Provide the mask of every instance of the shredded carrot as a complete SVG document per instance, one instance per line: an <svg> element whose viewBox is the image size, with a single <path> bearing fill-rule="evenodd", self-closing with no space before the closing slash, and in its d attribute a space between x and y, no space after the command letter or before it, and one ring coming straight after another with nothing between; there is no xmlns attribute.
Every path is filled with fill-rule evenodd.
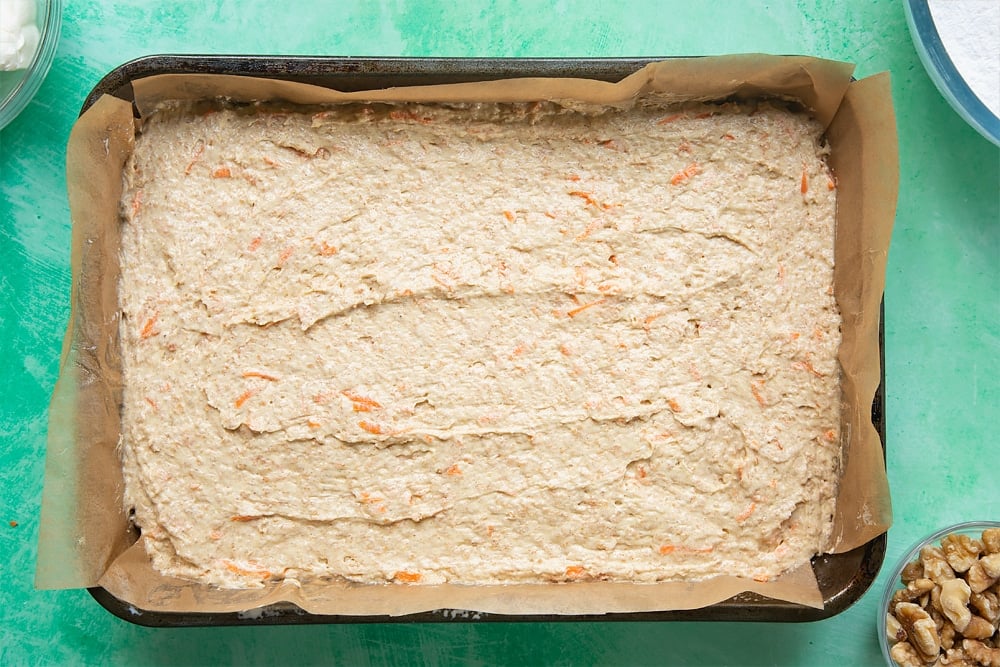
<svg viewBox="0 0 1000 667"><path fill-rule="evenodd" d="M732 134L728 133L725 134L721 137L727 140L735 140L735 138Z"/></svg>
<svg viewBox="0 0 1000 667"><path fill-rule="evenodd" d="M668 544L660 546L659 551L660 555L668 555L673 553L684 554L705 554L713 552L715 547L695 548L683 546L676 546Z"/></svg>
<svg viewBox="0 0 1000 667"><path fill-rule="evenodd" d="M581 180L580 176L574 173L571 173L565 177L567 181L568 180L573 182L577 182Z"/></svg>
<svg viewBox="0 0 1000 667"><path fill-rule="evenodd" d="M741 482L743 480L744 474L744 470L742 466L741 466L737 468L737 472L738 478Z"/></svg>
<svg viewBox="0 0 1000 667"><path fill-rule="evenodd" d="M404 571L397 571L392 578L403 583L417 583L422 580L422 575L419 573Z"/></svg>
<svg viewBox="0 0 1000 667"><path fill-rule="evenodd" d="M569 356L573 355L567 344L563 343L560 347L559 349L561 353L565 356Z"/></svg>
<svg viewBox="0 0 1000 667"><path fill-rule="evenodd" d="M807 193L809 188L807 171L803 167L801 179L800 190L803 195Z"/></svg>
<svg viewBox="0 0 1000 667"><path fill-rule="evenodd" d="M512 212L508 210L504 210L503 213L504 216L508 221L513 222L515 219L515 214Z"/></svg>
<svg viewBox="0 0 1000 667"><path fill-rule="evenodd" d="M837 437L836 431L834 429L830 429L824 432L824 438L831 442L835 441Z"/></svg>
<svg viewBox="0 0 1000 667"><path fill-rule="evenodd" d="M788 334L788 336L790 341L794 341L800 338L801 334L798 332L792 332Z"/></svg>
<svg viewBox="0 0 1000 667"><path fill-rule="evenodd" d="M783 264L779 263L777 269L778 267L778 283L783 285L786 275L786 270Z"/></svg>
<svg viewBox="0 0 1000 667"><path fill-rule="evenodd" d="M462 471L457 464L454 464L445 470L445 474L453 476L458 476L462 475Z"/></svg>
<svg viewBox="0 0 1000 667"><path fill-rule="evenodd" d="M644 318L643 324L643 328L647 331L649 331L653 322L657 319L663 316L666 313L658 313L652 314Z"/></svg>
<svg viewBox="0 0 1000 667"><path fill-rule="evenodd" d="M703 119L711 117L717 114L715 113L717 112L702 112L704 113L700 113L695 116L696 119Z"/></svg>
<svg viewBox="0 0 1000 667"><path fill-rule="evenodd" d="M271 572L264 570L248 570L240 567L228 560L222 560L226 568L229 571L242 576L254 577L258 577L262 579L267 579L272 576Z"/></svg>
<svg viewBox="0 0 1000 667"><path fill-rule="evenodd" d="M677 151L690 154L691 152L691 147L689 142L683 141L678 147Z"/></svg>
<svg viewBox="0 0 1000 667"><path fill-rule="evenodd" d="M253 252L257 250L261 245L263 241L261 237L256 237L252 239L248 245L248 251Z"/></svg>
<svg viewBox="0 0 1000 667"><path fill-rule="evenodd" d="M377 401L371 398L355 394L346 390L340 393L353 403L353 410L356 412L369 412L375 409L381 409L383 406Z"/></svg>
<svg viewBox="0 0 1000 667"><path fill-rule="evenodd" d="M258 515L235 515L230 518L230 521L235 522L247 522L255 520L262 517Z"/></svg>
<svg viewBox="0 0 1000 667"><path fill-rule="evenodd" d="M762 408L767 406L766 401L760 391L763 385L763 382L755 382L751 381L751 392L753 396L758 403Z"/></svg>
<svg viewBox="0 0 1000 667"><path fill-rule="evenodd" d="M357 423L361 429L367 432L377 435L383 434L383 429L377 424L372 423L365 421L361 421Z"/></svg>
<svg viewBox="0 0 1000 667"><path fill-rule="evenodd" d="M658 125L663 125L671 123L679 119L684 117L684 113L677 113L660 119L655 123Z"/></svg>
<svg viewBox="0 0 1000 667"><path fill-rule="evenodd" d="M571 310L566 313L571 318L590 308L602 303L606 300L603 298L597 300L577 307Z"/></svg>
<svg viewBox="0 0 1000 667"><path fill-rule="evenodd" d="M643 480L647 478L648 474L644 466L637 466L636 473L636 479Z"/></svg>
<svg viewBox="0 0 1000 667"><path fill-rule="evenodd" d="M199 139L192 159L187 166L184 171L185 175L190 175L191 172L195 164L197 163L205 149L205 145L203 141Z"/></svg>
<svg viewBox="0 0 1000 667"><path fill-rule="evenodd" d="M280 379L278 377L255 371L247 371L242 374L242 378L258 378L267 380L272 381L277 381Z"/></svg>
<svg viewBox="0 0 1000 667"><path fill-rule="evenodd" d="M556 219L556 215L548 211L547 211L543 214L547 217L551 219Z"/></svg>
<svg viewBox="0 0 1000 667"><path fill-rule="evenodd" d="M752 502L745 510L735 517L738 522L744 521L750 517L756 508L756 503Z"/></svg>
<svg viewBox="0 0 1000 667"><path fill-rule="evenodd" d="M815 327L812 333L812 337L817 340L822 340L825 336L825 332L819 327Z"/></svg>
<svg viewBox="0 0 1000 667"><path fill-rule="evenodd" d="M511 357L517 357L523 355L527 349L527 345L521 343L516 346L512 353Z"/></svg>
<svg viewBox="0 0 1000 667"><path fill-rule="evenodd" d="M754 581L761 583L765 583L769 581L769 577L766 575L755 575L753 578Z"/></svg>
<svg viewBox="0 0 1000 667"><path fill-rule="evenodd" d="M312 399L315 404L323 405L329 402L331 397L329 394L320 393L313 396Z"/></svg>
<svg viewBox="0 0 1000 667"><path fill-rule="evenodd" d="M568 194L571 196L577 197L582 199L589 205L599 206L598 202L593 198L591 194L583 191L570 191Z"/></svg>
<svg viewBox="0 0 1000 667"><path fill-rule="evenodd" d="M801 370L805 370L816 376L821 378L826 376L826 374L819 371L813 367L809 359L792 362L793 367Z"/></svg>
<svg viewBox="0 0 1000 667"><path fill-rule="evenodd" d="M132 205L131 209L133 218L137 215L141 207L143 196L143 190L137 190L133 198Z"/></svg>
<svg viewBox="0 0 1000 667"><path fill-rule="evenodd" d="M620 151L624 150L624 149L621 143L614 139L607 139L607 140L598 141L598 145L604 148L611 150L616 150Z"/></svg>
<svg viewBox="0 0 1000 667"><path fill-rule="evenodd" d="M693 162L672 177L670 181L671 185L677 185L689 179L701 171L700 164Z"/></svg>
<svg viewBox="0 0 1000 667"><path fill-rule="evenodd" d="M256 390L246 390L235 400L234 404L236 408L240 408L256 393Z"/></svg>
<svg viewBox="0 0 1000 667"><path fill-rule="evenodd" d="M834 179L834 178L828 176L827 186L830 191L836 189L836 183Z"/></svg>
<svg viewBox="0 0 1000 667"><path fill-rule="evenodd" d="M424 124L429 124L434 120L430 117L420 117L415 112L399 110L394 110L389 113L389 117L394 120L409 120Z"/></svg>
<svg viewBox="0 0 1000 667"><path fill-rule="evenodd" d="M617 266L619 265L616 254L612 254L608 257L608 261L613 264Z"/></svg>
<svg viewBox="0 0 1000 667"><path fill-rule="evenodd" d="M338 253L338 248L323 241L319 246L319 254L325 256L330 256L334 255Z"/></svg>
<svg viewBox="0 0 1000 667"><path fill-rule="evenodd" d="M674 412L680 412L681 408L680 404L674 399L669 399L667 402L670 409Z"/></svg>
<svg viewBox="0 0 1000 667"><path fill-rule="evenodd" d="M144 324L140 332L140 337L143 339L147 339L159 333L155 329L158 316L158 312L155 312Z"/></svg>
<svg viewBox="0 0 1000 667"><path fill-rule="evenodd" d="M600 228L602 225L600 221L592 221L586 228L583 232L576 236L574 240L579 241L583 240L590 236L593 232Z"/></svg>
<svg viewBox="0 0 1000 667"><path fill-rule="evenodd" d="M273 167L278 166L278 162L270 158L271 157L264 156L263 159L264 163L268 165Z"/></svg>
<svg viewBox="0 0 1000 667"><path fill-rule="evenodd" d="M313 429L321 427L322 425L321 423L313 420L308 420L306 425L310 428L314 428Z"/></svg>
<svg viewBox="0 0 1000 667"><path fill-rule="evenodd" d="M231 170L227 167L223 166L216 169L212 174L213 178L231 178Z"/></svg>
<svg viewBox="0 0 1000 667"><path fill-rule="evenodd" d="M158 406L156 402L151 398L149 397L145 397L145 401L152 407L154 411L158 411Z"/></svg>
<svg viewBox="0 0 1000 667"><path fill-rule="evenodd" d="M209 535L210 539L214 540L218 540L222 538L222 534L221 532L217 530L212 530Z"/></svg>
<svg viewBox="0 0 1000 667"><path fill-rule="evenodd" d="M579 565L567 566L565 573L566 577L571 578L578 578L584 575L585 571L584 567Z"/></svg>
<svg viewBox="0 0 1000 667"><path fill-rule="evenodd" d="M278 258L277 265L278 267L282 267L286 261L290 258L294 251L294 247L290 246L282 250Z"/></svg>

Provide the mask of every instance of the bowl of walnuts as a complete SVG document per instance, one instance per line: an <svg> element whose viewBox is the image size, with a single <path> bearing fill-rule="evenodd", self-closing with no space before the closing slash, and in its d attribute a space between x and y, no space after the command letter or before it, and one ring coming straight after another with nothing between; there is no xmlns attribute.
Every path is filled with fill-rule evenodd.
<svg viewBox="0 0 1000 667"><path fill-rule="evenodd" d="M1000 667L1000 521L975 521L953 525L935 532L919 542L903 556L890 577L882 598L878 622L882 652L888 665L906 667L941 666Z"/></svg>

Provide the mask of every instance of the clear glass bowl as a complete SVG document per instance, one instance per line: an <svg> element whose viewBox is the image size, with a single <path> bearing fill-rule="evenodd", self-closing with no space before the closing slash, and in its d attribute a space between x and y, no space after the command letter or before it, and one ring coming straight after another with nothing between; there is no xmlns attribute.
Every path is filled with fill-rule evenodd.
<svg viewBox="0 0 1000 667"><path fill-rule="evenodd" d="M34 96L41 85L51 66L59 39L62 10L62 0L36 0L36 16L35 21L39 31L39 43L31 63L26 69L7 72L0 71L0 129L4 128L24 109Z"/></svg>
<svg viewBox="0 0 1000 667"><path fill-rule="evenodd" d="M939 91L957 113L980 134L996 145L1000 146L1000 118L991 111L972 90L949 56L935 25L927 0L903 0L904 8L915 48L928 74Z"/></svg>
<svg viewBox="0 0 1000 667"><path fill-rule="evenodd" d="M898 667L897 663L892 660L889 653L891 646L888 639L886 627L887 623L886 619L891 598L895 591L904 587L901 582L902 571L907 564L918 559L920 551L925 545L938 544L942 538L953 533L964 534L978 539L985 528L1000 528L1000 521L972 521L952 525L938 530L918 542L901 557L892 572L884 590L879 608L878 623L878 631L879 641L886 664L891 667Z"/></svg>

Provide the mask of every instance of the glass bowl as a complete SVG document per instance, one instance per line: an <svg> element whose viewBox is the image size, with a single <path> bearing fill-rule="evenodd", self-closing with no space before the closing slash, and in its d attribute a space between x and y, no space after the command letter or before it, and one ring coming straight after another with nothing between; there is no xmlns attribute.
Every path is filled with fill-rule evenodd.
<svg viewBox="0 0 1000 667"><path fill-rule="evenodd" d="M29 103L41 85L51 66L59 39L62 10L62 0L34 0L36 7L35 23L39 32L39 41L34 55L27 68L11 71L0 71L0 130L9 124Z"/></svg>
<svg viewBox="0 0 1000 667"><path fill-rule="evenodd" d="M927 0L903 0L904 8L915 48L929 76L942 95L959 115L980 134L1000 147L1000 118L984 104L970 86L949 55L936 26Z"/></svg>
<svg viewBox="0 0 1000 667"><path fill-rule="evenodd" d="M892 660L889 653L891 646L887 636L887 616L890 602L895 591L904 587L901 582L902 571L907 564L918 559L921 549L925 546L933 544L938 546L941 539L950 534L964 534L978 539L984 530L988 528L1000 528L1000 521L972 521L955 524L938 530L913 545L900 559L892 571L884 589L878 614L878 635L882 653L887 666L898 667L898 663Z"/></svg>

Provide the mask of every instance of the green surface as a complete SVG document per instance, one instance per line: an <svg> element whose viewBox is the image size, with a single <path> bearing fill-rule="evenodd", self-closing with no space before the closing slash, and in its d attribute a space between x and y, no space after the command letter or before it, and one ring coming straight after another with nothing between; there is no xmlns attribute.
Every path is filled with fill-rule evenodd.
<svg viewBox="0 0 1000 667"><path fill-rule="evenodd" d="M1000 392L1000 151L963 123L932 86L911 44L900 0L729 2L497 1L480 3L373 1L66 0L61 41L52 70L33 103L0 134L0 564L0 664L378 664L387 663L521 664L880 665L875 629L876 605L886 572L858 604L830 620L804 625L710 623L446 624L154 630L128 625L99 608L85 591L35 591L32 584L44 463L47 403L58 371L58 357L68 312L70 227L64 173L65 141L85 95L105 73L126 60L151 53L224 53L440 56L649 56L743 52L800 53L855 62L859 77L890 69L900 135L901 180L899 209L889 261L886 301L886 374L888 390L888 467L897 519L889 534L888 563L923 534L954 521L1000 517L997 426Z"/></svg>

